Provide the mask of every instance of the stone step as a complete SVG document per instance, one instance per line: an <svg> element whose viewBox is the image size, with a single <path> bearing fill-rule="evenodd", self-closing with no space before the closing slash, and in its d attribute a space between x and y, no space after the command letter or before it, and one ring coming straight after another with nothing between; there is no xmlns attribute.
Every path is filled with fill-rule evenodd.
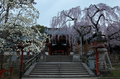
<svg viewBox="0 0 120 79"><path fill-rule="evenodd" d="M60 55L48 55L50 56L47 55L46 57L48 58L52 58L52 57L56 58L60 57L58 56ZM61 57L67 57L72 58L72 56L65 55L61 55L60 56Z"/></svg>
<svg viewBox="0 0 120 79"><path fill-rule="evenodd" d="M45 65L37 65L34 67L58 67L59 65L59 64L57 65L47 65L49 66ZM71 66L67 65L62 65L60 64L60 67L83 67L83 65L78 65L80 66L74 65L69 65Z"/></svg>
<svg viewBox="0 0 120 79"><path fill-rule="evenodd" d="M33 71L30 73L56 73L60 71L58 71ZM77 73L86 72L87 74L87 71L62 71L60 70L61 73Z"/></svg>
<svg viewBox="0 0 120 79"><path fill-rule="evenodd" d="M59 57L58 55L55 55L51 56L46 56L46 61L48 62L37 62L37 63L34 67L30 72L29 75L24 75L24 77L36 79L34 78L47 78L45 79L50 78L64 78L62 79L67 78L79 78L86 77L90 77L89 73L88 72L83 65L82 62L72 62L72 58L73 60L72 56L65 55L61 55L60 58L60 62L57 61L59 61ZM60 68L59 66L60 64Z"/></svg>
<svg viewBox="0 0 120 79"><path fill-rule="evenodd" d="M48 62L58 62L59 60L59 55L54 55L56 56L46 56L47 63ZM72 61L72 56L70 56L60 55L60 61L65 62L70 61L68 62Z"/></svg>
<svg viewBox="0 0 120 79"><path fill-rule="evenodd" d="M97 79L97 77L80 77L78 78L34 78L35 79ZM24 78L21 79L34 79L32 78L28 78L24 77Z"/></svg>
<svg viewBox="0 0 120 79"><path fill-rule="evenodd" d="M59 63L63 64L67 63L65 64L74 64L72 63L77 64L81 64L81 62L39 62L36 64L55 64Z"/></svg>
<svg viewBox="0 0 120 79"><path fill-rule="evenodd" d="M67 63L69 64L65 63L67 64L63 63L59 63L55 62L57 63L39 63L36 65L58 65L59 64L67 66L65 65L72 65L70 66L77 65L78 66L83 64L70 63L72 64Z"/></svg>
<svg viewBox="0 0 120 79"><path fill-rule="evenodd" d="M86 77L90 77L90 75L30 75L26 77L29 78L34 78L32 79L37 78L77 78Z"/></svg>
<svg viewBox="0 0 120 79"><path fill-rule="evenodd" d="M33 71L30 73L43 73L41 72L50 73L54 72L52 73L56 72L67 73L74 73L72 72L79 73L87 73L88 75L88 72L86 71L65 71L59 70L61 71L57 70L55 71Z"/></svg>
<svg viewBox="0 0 120 79"><path fill-rule="evenodd" d="M82 71L86 69L73 69L75 68L71 69L61 69L60 67L60 70L69 71ZM47 70L58 70L59 68L54 69L56 68L50 69L51 68L40 69L34 68L33 70L35 71L40 70L38 71Z"/></svg>
<svg viewBox="0 0 120 79"><path fill-rule="evenodd" d="M48 60L50 61L46 60L46 62L59 62L59 60L53 59L55 60ZM60 60L61 63L62 62L72 62L72 58L71 60Z"/></svg>
<svg viewBox="0 0 120 79"><path fill-rule="evenodd" d="M60 64L62 66L84 66L81 64ZM53 65L55 64L38 64L35 66L48 66L46 65L51 66L58 66L59 64L59 63L57 64Z"/></svg>
<svg viewBox="0 0 120 79"><path fill-rule="evenodd" d="M80 71L85 70L87 69L82 69L70 68L35 68L32 70L59 70L57 69L64 70L77 70Z"/></svg>
<svg viewBox="0 0 120 79"><path fill-rule="evenodd" d="M72 65L72 64L77 64L77 63L73 63L71 62L71 64L69 62L43 62L43 63L40 63L38 62L37 64L59 64L60 63L60 64L65 64L65 65ZM65 63L66 63L66 64ZM78 64L79 64L79 63Z"/></svg>
<svg viewBox="0 0 120 79"><path fill-rule="evenodd" d="M84 65L81 64L60 64L60 66L79 66L77 67L82 66ZM53 65L55 64L38 64L35 66L58 66L59 64L60 63Z"/></svg>
<svg viewBox="0 0 120 79"><path fill-rule="evenodd" d="M74 69L72 68L77 69L81 69L85 67L60 67L62 69ZM34 67L38 69L48 68L46 69L50 68L54 69L55 68L55 69L58 68L60 68L58 66L56 67L46 67L42 66L44 67Z"/></svg>
<svg viewBox="0 0 120 79"><path fill-rule="evenodd" d="M77 67L81 68L85 68L82 66L61 66L61 64L60 67L67 68L69 67L74 68L79 68ZM36 68L49 67L58 67L59 65L55 66L51 66L53 65L49 66L35 66Z"/></svg>
<svg viewBox="0 0 120 79"><path fill-rule="evenodd" d="M38 64L35 66L53 66L51 65L56 66L59 64L62 66L84 66L81 64L73 64L75 63L71 64L64 64L59 63L55 64Z"/></svg>
<svg viewBox="0 0 120 79"><path fill-rule="evenodd" d="M31 75L87 75L89 73L31 73Z"/></svg>
<svg viewBox="0 0 120 79"><path fill-rule="evenodd" d="M60 66L60 68L85 68L82 66ZM34 68L58 68L59 66L60 65L56 66L47 66L49 67L45 66L37 66Z"/></svg>
<svg viewBox="0 0 120 79"><path fill-rule="evenodd" d="M55 66L59 64L63 66L78 66L83 64L73 64L75 63L71 64L67 64L57 63L55 64L37 64L38 66L45 65L45 66L48 65L55 65Z"/></svg>

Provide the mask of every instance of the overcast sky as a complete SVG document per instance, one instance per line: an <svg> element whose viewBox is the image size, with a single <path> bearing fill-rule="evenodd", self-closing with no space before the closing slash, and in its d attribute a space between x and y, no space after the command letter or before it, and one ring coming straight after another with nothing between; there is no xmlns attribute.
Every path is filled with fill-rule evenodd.
<svg viewBox="0 0 120 79"><path fill-rule="evenodd" d="M35 5L35 9L36 8L39 10L40 14L38 21L37 19L37 24L43 25L49 27L50 27L50 22L52 18L53 17L57 15L57 13L63 10L68 10L72 8L73 7L75 7L80 6L82 10L83 9L86 7L89 7L90 4L93 4L104 3L112 7L116 6L120 6L120 0L36 0L34 1L38 3Z"/></svg>

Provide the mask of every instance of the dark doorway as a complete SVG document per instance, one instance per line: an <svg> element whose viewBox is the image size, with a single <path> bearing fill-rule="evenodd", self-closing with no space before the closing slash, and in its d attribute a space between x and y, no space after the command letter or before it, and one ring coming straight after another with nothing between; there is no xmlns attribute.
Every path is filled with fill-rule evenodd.
<svg viewBox="0 0 120 79"><path fill-rule="evenodd" d="M67 45L66 44L58 43L52 46L52 55L60 55L58 54L63 55L67 55Z"/></svg>

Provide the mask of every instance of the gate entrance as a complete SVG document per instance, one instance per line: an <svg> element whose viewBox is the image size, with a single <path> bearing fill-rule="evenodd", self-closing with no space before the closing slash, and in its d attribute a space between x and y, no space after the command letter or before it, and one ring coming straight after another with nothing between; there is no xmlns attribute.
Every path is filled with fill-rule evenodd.
<svg viewBox="0 0 120 79"><path fill-rule="evenodd" d="M52 46L52 54L50 55L68 55L68 46L66 44L58 43Z"/></svg>
<svg viewBox="0 0 120 79"><path fill-rule="evenodd" d="M65 54L64 50L55 50L54 53L54 55L65 55Z"/></svg>

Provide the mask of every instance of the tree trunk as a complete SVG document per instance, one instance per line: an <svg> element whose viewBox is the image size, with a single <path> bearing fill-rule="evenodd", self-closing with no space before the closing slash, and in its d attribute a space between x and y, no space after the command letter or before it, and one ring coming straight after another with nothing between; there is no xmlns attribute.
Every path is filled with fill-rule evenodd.
<svg viewBox="0 0 120 79"><path fill-rule="evenodd" d="M4 53L3 49L2 51L1 49L0 58L1 70L3 67L2 68L3 63Z"/></svg>
<svg viewBox="0 0 120 79"><path fill-rule="evenodd" d="M82 55L82 37L80 37L80 43L81 53L81 57Z"/></svg>
<svg viewBox="0 0 120 79"><path fill-rule="evenodd" d="M5 23L7 23L9 14L9 10L10 4L8 2L7 6L7 10L5 18Z"/></svg>

